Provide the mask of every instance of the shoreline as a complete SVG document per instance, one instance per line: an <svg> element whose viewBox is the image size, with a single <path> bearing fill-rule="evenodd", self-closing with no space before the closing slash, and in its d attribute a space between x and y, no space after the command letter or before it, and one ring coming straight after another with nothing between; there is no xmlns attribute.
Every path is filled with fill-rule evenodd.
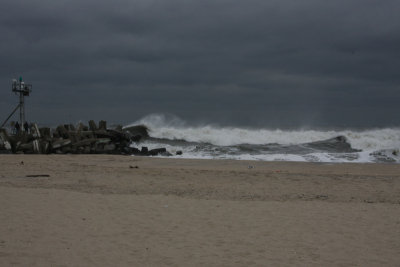
<svg viewBox="0 0 400 267"><path fill-rule="evenodd" d="M99 153L95 154L60 154L52 153L48 154L20 153L22 154L14 153L1 153L0 157L19 157L27 156L26 157L52 156L56 157L69 156L95 156L105 156L128 157L143 158L154 159L177 160L189 160L212 161L221 161L244 162L250 162L273 163L280 163L309 164L338 165L342 164L357 165L400 165L398 162L385 161L379 162L367 162L348 161L344 162L334 161L307 161L285 160L278 160L246 159L224 158L217 158L219 157L212 158L192 157L184 158L186 157L166 156L147 156L143 155L123 154L103 154Z"/></svg>
<svg viewBox="0 0 400 267"><path fill-rule="evenodd" d="M383 202L400 203L400 165L379 163L344 163L282 162L188 159L159 158L132 156L106 155L7 155L0 157L0 169L5 170L0 173L0 185L6 184L11 186L28 187L41 187L51 188L55 186L60 189L75 190L84 192L154 194L169 194L188 197L200 197L234 199L240 199L240 194L252 199L266 200L313 199L321 195L326 196L328 201L346 201ZM28 175L48 175L49 177L28 178ZM339 187L342 191L334 190Z"/></svg>

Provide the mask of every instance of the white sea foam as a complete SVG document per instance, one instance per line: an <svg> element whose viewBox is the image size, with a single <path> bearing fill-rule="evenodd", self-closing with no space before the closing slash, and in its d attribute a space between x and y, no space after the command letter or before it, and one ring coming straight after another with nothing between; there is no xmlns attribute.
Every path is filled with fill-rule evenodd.
<svg viewBox="0 0 400 267"><path fill-rule="evenodd" d="M197 146L178 142L174 143L154 143L154 140L141 142L139 146L146 146L150 149L164 147L178 158L217 159L255 160L270 161L298 161L321 162L356 162L360 163L369 162L400 162L400 128L373 129L356 131L352 130L329 131L325 130L301 130L259 129L250 129L234 127L220 127L213 125L206 125L192 126L174 116L151 114L130 125L144 124L149 128L151 137L173 140L183 140L191 142L212 144L217 147L244 144L259 145L276 143L282 145L295 145L325 140L338 136L345 136L353 148L361 150L360 152L344 153L318 152L305 154L275 153L239 153L235 147L229 147L229 153L224 153L211 146L198 148ZM183 155L175 155L178 150L183 151Z"/></svg>
<svg viewBox="0 0 400 267"><path fill-rule="evenodd" d="M251 129L231 127L220 127L211 125L195 126L189 126L183 121L176 117L157 114L153 114L143 118L131 125L145 124L150 130L150 136L157 138L164 138L174 140L184 140L192 142L197 142L208 143L220 146L228 146L240 144L264 144L277 143L283 145L299 144L325 140L341 135L345 136L353 148L369 152L386 149L400 149L400 128L394 128L378 129L358 131L348 130L334 131L306 130L291 130L291 131L276 129Z"/></svg>

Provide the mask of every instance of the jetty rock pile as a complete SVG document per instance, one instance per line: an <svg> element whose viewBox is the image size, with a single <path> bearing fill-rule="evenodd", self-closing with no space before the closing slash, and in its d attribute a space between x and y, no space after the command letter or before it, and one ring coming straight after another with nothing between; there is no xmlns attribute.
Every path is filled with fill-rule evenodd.
<svg viewBox="0 0 400 267"><path fill-rule="evenodd" d="M0 153L15 153L38 154L49 154L53 153L60 154L116 154L131 155L154 156L159 155L168 156L172 155L164 148L160 148L149 150L146 146L140 149L130 146L135 142L148 137L148 129L142 125L134 126L123 129L121 125L114 128L108 128L106 121L99 121L98 127L92 119L87 126L80 122L77 126L70 124L60 125L54 129L43 127L39 128L36 123L31 125L29 133L22 131L14 135L9 135L6 129L0 129Z"/></svg>

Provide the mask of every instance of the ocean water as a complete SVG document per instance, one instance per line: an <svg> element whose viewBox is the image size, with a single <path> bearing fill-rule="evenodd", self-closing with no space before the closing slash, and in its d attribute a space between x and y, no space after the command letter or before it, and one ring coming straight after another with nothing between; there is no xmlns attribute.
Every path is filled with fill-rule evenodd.
<svg viewBox="0 0 400 267"><path fill-rule="evenodd" d="M318 130L309 129L287 130L260 128L262 129L230 127L221 127L214 125L204 125L192 126L176 117L153 114L145 117L126 126L145 125L149 130L150 137L134 144L134 147L146 146L150 149L164 147L177 158L220 159L277 161L333 162L343 162L372 163L377 162L400 163L400 128L367 129L363 130ZM175 155L177 151L183 151L182 155Z"/></svg>

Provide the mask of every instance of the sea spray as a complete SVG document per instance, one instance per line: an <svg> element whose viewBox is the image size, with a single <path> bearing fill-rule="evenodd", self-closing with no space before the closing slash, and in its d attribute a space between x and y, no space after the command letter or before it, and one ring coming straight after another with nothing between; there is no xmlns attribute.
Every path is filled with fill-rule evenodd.
<svg viewBox="0 0 400 267"><path fill-rule="evenodd" d="M142 124L148 127L151 138L140 145L146 145L150 147L163 146L172 152L180 150L185 151L181 157L200 158L219 158L265 160L337 162L400 162L398 151L400 147L400 128L373 129L361 130L324 130L310 129L288 130L263 128L259 129L234 127L222 127L214 125L200 125L194 126L172 115L153 114L140 119L130 125ZM322 145L320 148L306 145L312 143L331 139L342 135L352 148L361 151L335 151L335 152L324 150Z"/></svg>

